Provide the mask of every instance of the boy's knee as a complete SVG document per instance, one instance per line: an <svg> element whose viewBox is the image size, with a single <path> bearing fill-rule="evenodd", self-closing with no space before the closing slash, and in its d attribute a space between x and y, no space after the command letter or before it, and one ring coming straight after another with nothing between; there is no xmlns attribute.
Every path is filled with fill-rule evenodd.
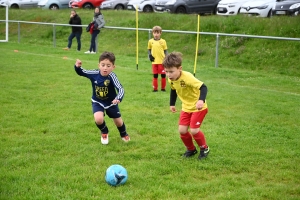
<svg viewBox="0 0 300 200"><path fill-rule="evenodd" d="M190 129L190 133L193 135L194 135L198 133L200 129L198 128L194 129Z"/></svg>
<svg viewBox="0 0 300 200"><path fill-rule="evenodd" d="M94 120L97 125L99 125L103 124L104 120L104 119L101 115L97 114L99 115L94 115Z"/></svg>
<svg viewBox="0 0 300 200"><path fill-rule="evenodd" d="M104 124L103 123L104 120L99 118L95 118L95 123L98 125Z"/></svg>

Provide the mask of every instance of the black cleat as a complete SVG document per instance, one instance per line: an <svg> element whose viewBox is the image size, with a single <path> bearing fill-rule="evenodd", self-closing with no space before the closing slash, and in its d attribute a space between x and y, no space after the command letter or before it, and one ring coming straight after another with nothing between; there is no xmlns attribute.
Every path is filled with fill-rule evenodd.
<svg viewBox="0 0 300 200"><path fill-rule="evenodd" d="M183 154L184 155L182 156L187 158L192 156L196 154L197 154L197 149L196 148L193 150L188 150Z"/></svg>
<svg viewBox="0 0 300 200"><path fill-rule="evenodd" d="M199 160L206 158L208 156L209 152L210 151L208 145L207 148L203 148L203 150L201 147L200 152L200 153L198 157Z"/></svg>

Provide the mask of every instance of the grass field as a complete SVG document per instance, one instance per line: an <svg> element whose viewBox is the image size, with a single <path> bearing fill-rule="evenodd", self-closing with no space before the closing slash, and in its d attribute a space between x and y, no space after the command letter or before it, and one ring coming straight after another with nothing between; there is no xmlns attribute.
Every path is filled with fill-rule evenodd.
<svg viewBox="0 0 300 200"><path fill-rule="evenodd" d="M120 106L121 112L131 138L130 142L126 144L119 137L119 133L110 119L105 118L110 131L110 144L106 146L101 145L99 133L94 123L90 104L91 88L89 81L75 73L73 66L77 57L82 60L84 69L93 69L97 67L99 55L86 55L81 52L62 50L63 42L56 48L48 44L42 44L43 39L36 36L36 43L30 42L19 43L15 40L7 43L0 43L0 130L1 134L0 147L0 199L161 199L180 200L184 199L229 200L235 199L296 200L300 199L300 151L299 147L300 79L296 73L287 75L265 69L260 70L227 66L216 68L209 62L201 61L197 66L196 76L208 86L208 94L207 99L209 110L201 128L204 132L211 151L207 160L198 161L196 157L186 160L180 156L185 150L177 131L178 112L174 114L169 111L169 86L166 92L152 93L152 78L150 64L145 55L140 57L138 71L136 66L134 53L124 53L123 46L110 44L108 49L115 50L117 59L115 72L125 89L125 97ZM126 167L129 177L125 185L113 188L104 182L104 171L112 164L120 164ZM183 69L193 72L194 59L185 52ZM289 63L297 63L297 57L292 57ZM227 60L237 66L239 61ZM180 110L180 100L176 106ZM255 60L253 56L248 60ZM254 48L253 44L248 48Z"/></svg>
<svg viewBox="0 0 300 200"><path fill-rule="evenodd" d="M73 65L76 58L82 59L84 68L92 69L97 66L98 55L85 55L44 47L40 49L30 45L22 46L6 43L1 45L1 90L0 94L1 112L1 199L203 199L300 199L299 176L299 78L235 70L218 69L202 66L195 75L208 85L209 91L208 96L209 112L202 127L212 151L208 159L200 162L196 158L184 159L179 155L186 150L178 137L177 128L178 114L170 114L168 103L169 93L152 93L150 68L147 59L142 62L143 68L136 70L134 65L128 64L133 58L117 54L116 71L126 91L125 98L120 106L131 140L127 145L120 140L117 130L109 119L106 120L110 129L110 143L107 147L100 144L98 131L94 124L91 112L90 98L91 92L90 83L85 79L76 75L73 69ZM129 177L128 182L122 187L114 188L107 185L104 180L104 174L107 167L116 163L124 165L128 169ZM192 63L187 62L185 70L192 71ZM181 103L177 102L178 110Z"/></svg>

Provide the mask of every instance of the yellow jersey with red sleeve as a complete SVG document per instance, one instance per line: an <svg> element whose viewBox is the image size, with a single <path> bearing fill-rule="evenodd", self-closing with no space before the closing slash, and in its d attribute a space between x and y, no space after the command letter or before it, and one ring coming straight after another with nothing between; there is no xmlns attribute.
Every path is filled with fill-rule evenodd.
<svg viewBox="0 0 300 200"><path fill-rule="evenodd" d="M165 40L161 38L158 40L156 40L153 38L148 41L148 49L151 50L151 53L154 58L155 58L152 64L162 64L163 60L165 56L165 50L167 50L167 45Z"/></svg>
<svg viewBox="0 0 300 200"><path fill-rule="evenodd" d="M193 76L190 72L184 71L182 71L180 76L178 80L172 82L169 78L168 81L171 85L171 89L176 90L177 95L181 101L182 103L182 110L185 112L197 112L203 110L207 108L207 105L206 100L201 110L196 109L196 104L199 99L200 95L200 88L204 83L199 80Z"/></svg>

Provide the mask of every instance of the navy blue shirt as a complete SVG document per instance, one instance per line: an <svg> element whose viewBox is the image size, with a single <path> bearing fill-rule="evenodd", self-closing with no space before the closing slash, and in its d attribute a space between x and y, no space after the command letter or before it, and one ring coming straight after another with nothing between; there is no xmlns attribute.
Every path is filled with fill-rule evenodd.
<svg viewBox="0 0 300 200"><path fill-rule="evenodd" d="M75 66L75 70L78 75L83 76L89 79L90 79L92 86L92 101L98 103L103 107L105 108L109 107L112 103L113 100L116 99L122 101L124 94L124 89L114 72L112 72L107 76L103 76L101 75L99 70L87 70L82 68L82 67L79 68Z"/></svg>

